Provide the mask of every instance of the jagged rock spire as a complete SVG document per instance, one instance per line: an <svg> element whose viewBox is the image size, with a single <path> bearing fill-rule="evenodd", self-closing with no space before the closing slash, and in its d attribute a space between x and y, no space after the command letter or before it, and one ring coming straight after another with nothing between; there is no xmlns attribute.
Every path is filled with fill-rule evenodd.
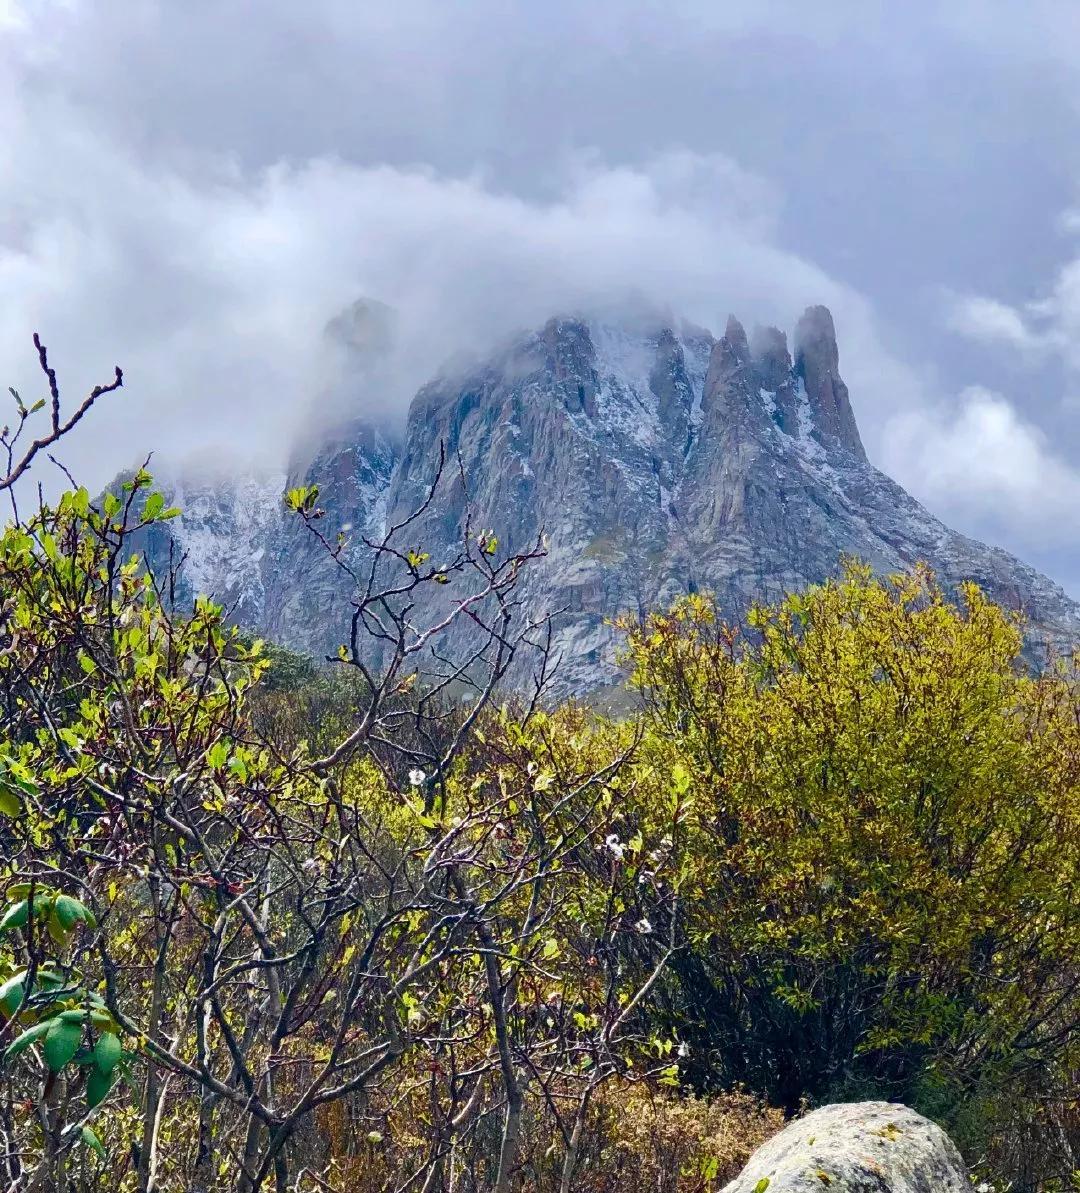
<svg viewBox="0 0 1080 1193"><path fill-rule="evenodd" d="M726 351L733 363L745 364L750 358L750 351L746 333L744 327L733 313L728 318L723 339L721 343L725 345Z"/></svg>
<svg viewBox="0 0 1080 1193"><path fill-rule="evenodd" d="M839 445L861 461L866 457L849 399L847 387L839 376L836 334L831 313L825 306L809 306L799 321L795 334L795 372L802 380L807 394L814 431L826 445Z"/></svg>
<svg viewBox="0 0 1080 1193"><path fill-rule="evenodd" d="M728 425L759 421L762 413L759 403L751 400L751 395L756 393L756 383L753 376L751 352L744 327L734 315L730 315L722 338L714 343L704 387L703 410L709 415Z"/></svg>
<svg viewBox="0 0 1080 1193"><path fill-rule="evenodd" d="M753 368L760 396L770 403L773 420L786 434L795 435L799 433L799 410L786 334L773 326L763 327L757 326L751 339L751 350L753 357Z"/></svg>
<svg viewBox="0 0 1080 1193"><path fill-rule="evenodd" d="M595 412L596 383L595 370L595 351L588 326L583 320L575 318L552 318L544 327L541 339L543 349L553 376L563 389L568 409L585 412L592 416Z"/></svg>
<svg viewBox="0 0 1080 1193"><path fill-rule="evenodd" d="M767 390L775 391L789 381L792 364L785 333L773 326L763 327L755 327L751 342L751 349L761 386Z"/></svg>

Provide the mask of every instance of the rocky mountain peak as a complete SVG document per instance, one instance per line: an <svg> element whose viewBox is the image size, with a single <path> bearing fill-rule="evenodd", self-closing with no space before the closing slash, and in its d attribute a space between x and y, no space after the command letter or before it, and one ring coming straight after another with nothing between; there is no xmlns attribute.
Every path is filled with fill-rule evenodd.
<svg viewBox="0 0 1080 1193"><path fill-rule="evenodd" d="M360 298L345 310L329 321L323 331L326 339L366 364L373 359L380 359L388 354L394 342L397 330L398 314L393 308L377 300L369 298Z"/></svg>
<svg viewBox="0 0 1080 1193"><path fill-rule="evenodd" d="M751 341L751 354L754 361L761 387L767 390L774 391L790 381L792 363L787 344L787 338L784 332L773 326L762 327L758 326L754 331Z"/></svg>
<svg viewBox="0 0 1080 1193"><path fill-rule="evenodd" d="M547 365L555 381L562 387L568 408L582 411L595 416L595 350L587 323L577 318L553 318L546 323L541 339Z"/></svg>
<svg viewBox="0 0 1080 1193"><path fill-rule="evenodd" d="M836 373L838 369L839 354L834 323L830 309L822 304L806 307L796 326L794 341L796 353L796 366L808 353L819 368Z"/></svg>
<svg viewBox="0 0 1080 1193"><path fill-rule="evenodd" d="M742 323L732 314L728 316L723 338L720 342L723 346L725 354L735 363L744 364L750 360L750 350L746 333Z"/></svg>
<svg viewBox="0 0 1080 1193"><path fill-rule="evenodd" d="M758 327L751 341L733 316L721 338L676 320L559 317L452 374L447 371L418 391L404 430L390 437L355 419L295 466L288 483L320 483L326 536L344 531L353 563L362 564L368 540L417 510L431 486L441 446L455 463L424 514L409 523L409 544L436 559L452 558L469 516L514 551L547 535L549 554L524 571L520 593L523 614L558 612L555 624L562 693L581 693L617 679L611 616L662 607L686 591L712 590L730 615L836 573L843 555L861 558L883 573L929 562L947 588L970 578L1010 608L1020 602L1031 622L1033 641L1069 643L1080 628L1080 609L1060 588L1010 556L952 532L866 460L840 367L833 319L824 306L806 311L793 337L794 362L782 330ZM184 515L167 526L174 543L155 543L166 561L170 544L192 559L187 591L203 590L234 608L236 617L257 632L317 655L332 655L348 633L351 596L338 569L284 515L266 486L236 477L217 492L177 489ZM432 594L417 594L416 621L436 616L459 596L453 581ZM465 475L471 510L466 509L457 460ZM446 646L467 650L465 638Z"/></svg>
<svg viewBox="0 0 1080 1193"><path fill-rule="evenodd" d="M795 334L795 371L805 390L814 435L826 446L839 446L861 461L866 457L849 399L848 390L839 375L839 354L832 314L826 306L809 306L799 320Z"/></svg>

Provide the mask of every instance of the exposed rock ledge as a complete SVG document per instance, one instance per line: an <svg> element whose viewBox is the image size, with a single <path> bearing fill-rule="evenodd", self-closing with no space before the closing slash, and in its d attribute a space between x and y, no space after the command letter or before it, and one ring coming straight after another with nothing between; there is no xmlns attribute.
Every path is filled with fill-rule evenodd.
<svg viewBox="0 0 1080 1193"><path fill-rule="evenodd" d="M971 1193L972 1186L961 1157L954 1144L939 1127L905 1106L882 1101L829 1105L793 1122L755 1152L740 1175L726 1187L725 1193L864 1193Z"/></svg>

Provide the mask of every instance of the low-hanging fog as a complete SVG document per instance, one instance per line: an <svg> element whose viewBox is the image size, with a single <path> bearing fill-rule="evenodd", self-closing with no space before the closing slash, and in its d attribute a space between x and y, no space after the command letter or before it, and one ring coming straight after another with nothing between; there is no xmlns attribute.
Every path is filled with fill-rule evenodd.
<svg viewBox="0 0 1080 1193"><path fill-rule="evenodd" d="M805 304L824 301L836 316L843 370L871 457L956 527L1005 545L1079 592L1080 411L1080 223L1073 209L1080 110L1080 40L1068 3L857 5L654 3L445 4L406 0L389 7L341 2L107 3L0 1L0 380L34 397L41 386L29 337L39 330L71 398L123 365L127 381L66 448L63 460L92 487L152 449L173 459L243 456L274 463L345 398L384 418L402 420L413 392L449 355L478 351L555 313L639 297L718 330L729 313L790 329ZM362 294L396 309L395 355L377 384L350 390L324 326Z"/></svg>

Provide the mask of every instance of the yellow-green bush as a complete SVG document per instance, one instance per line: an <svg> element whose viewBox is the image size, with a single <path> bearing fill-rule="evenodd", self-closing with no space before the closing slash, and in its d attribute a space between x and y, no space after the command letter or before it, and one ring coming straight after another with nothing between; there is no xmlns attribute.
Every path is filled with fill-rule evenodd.
<svg viewBox="0 0 1080 1193"><path fill-rule="evenodd" d="M881 583L864 568L754 613L738 634L701 595L625 628L638 711L610 720L572 703L551 710L487 698L477 707L434 701L404 664L385 685L345 655L340 679L242 638L208 600L176 617L129 550L131 533L171 516L143 473L100 510L81 489L0 536L0 973L1 1082L7 1180L78 1178L78 1189L390 1189L409 1182L435 1190L717 1190L778 1123L808 1100L886 1095L911 1100L951 1126L980 1170L1030 1188L1065 1175L1078 1146L1076 1025L1080 1007L1080 686L1072 659L1033 676L1022 663L1020 625L969 586L953 604L924 572ZM485 545L481 569L501 566Z"/></svg>
<svg viewBox="0 0 1080 1193"><path fill-rule="evenodd" d="M912 1098L931 1076L961 1102L966 1091L1065 1074L1075 1051L1080 993L1080 689L1071 659L1033 677L1022 663L1020 624L969 585L953 605L924 571L881 583L853 564L842 578L752 613L742 634L723 624L713 603L700 595L625 629L647 728L637 764L652 776L641 788L640 817L647 822L676 776L688 793L679 833L687 950L674 961L668 1014L696 1043L701 1081L741 1081L793 1110L801 1099L873 1092ZM1076 1089L1058 1084L1058 1099L1075 1099Z"/></svg>

